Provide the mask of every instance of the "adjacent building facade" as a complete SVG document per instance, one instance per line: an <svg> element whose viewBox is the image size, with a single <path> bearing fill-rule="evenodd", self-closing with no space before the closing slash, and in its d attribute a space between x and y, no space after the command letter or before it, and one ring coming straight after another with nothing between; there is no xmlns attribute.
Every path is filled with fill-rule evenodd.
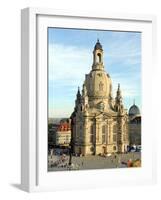
<svg viewBox="0 0 161 200"><path fill-rule="evenodd" d="M74 153L78 154L87 155L94 155L110 153L117 152L125 152L129 144L128 127L128 116L127 111L124 107L123 102L120 86L119 83L115 99L112 95L112 83L110 75L106 73L104 66L103 59L103 50L102 46L98 40L94 47L93 54L93 63L91 71L85 75L85 79L81 92L79 88L76 96L75 105L74 111L71 116L71 126L72 138L71 142Z"/></svg>
<svg viewBox="0 0 161 200"><path fill-rule="evenodd" d="M129 112L129 137L130 145L141 145L141 116L140 111L137 105L136 106L134 101L134 104L130 107Z"/></svg>
<svg viewBox="0 0 161 200"><path fill-rule="evenodd" d="M50 123L49 125L48 123L48 146L51 147L55 146L56 144L56 132L59 126L59 124L54 124Z"/></svg>
<svg viewBox="0 0 161 200"><path fill-rule="evenodd" d="M64 120L60 122L60 125L59 125L55 134L55 141L57 142L55 142L57 146L69 146L71 139L71 131L70 122L68 121L64 121Z"/></svg>
<svg viewBox="0 0 161 200"><path fill-rule="evenodd" d="M71 139L71 129L70 120L68 119L61 119L60 121L60 118L57 124L48 124L48 143L49 147L60 146L60 147L63 146L69 146Z"/></svg>

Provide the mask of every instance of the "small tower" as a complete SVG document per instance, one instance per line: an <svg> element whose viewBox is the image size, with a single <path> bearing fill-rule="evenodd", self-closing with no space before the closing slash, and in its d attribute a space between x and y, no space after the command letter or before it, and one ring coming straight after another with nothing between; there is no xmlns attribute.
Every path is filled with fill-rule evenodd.
<svg viewBox="0 0 161 200"><path fill-rule="evenodd" d="M78 88L78 89L75 102L75 108L77 109L81 106L82 100L82 98L79 87Z"/></svg>
<svg viewBox="0 0 161 200"><path fill-rule="evenodd" d="M116 94L116 99L118 103L122 103L122 96L120 86L120 84L118 84L117 95Z"/></svg>
<svg viewBox="0 0 161 200"><path fill-rule="evenodd" d="M93 70L98 69L104 70L102 69L104 69L103 62L103 49L101 43L100 44L99 39L97 39L97 43L95 45L93 52L93 64L92 68Z"/></svg>
<svg viewBox="0 0 161 200"><path fill-rule="evenodd" d="M77 102L80 103L81 103L81 99L80 88L78 86L77 97Z"/></svg>
<svg viewBox="0 0 161 200"><path fill-rule="evenodd" d="M117 95L116 93L115 104L115 111L121 113L122 113L124 108L123 107L123 102L121 101L123 101L121 93L120 84L118 84Z"/></svg>

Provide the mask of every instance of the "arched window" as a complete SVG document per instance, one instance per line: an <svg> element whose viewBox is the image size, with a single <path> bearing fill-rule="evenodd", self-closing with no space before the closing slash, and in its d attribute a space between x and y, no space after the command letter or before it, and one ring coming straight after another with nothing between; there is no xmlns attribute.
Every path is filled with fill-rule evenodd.
<svg viewBox="0 0 161 200"><path fill-rule="evenodd" d="M100 63L101 63L101 54L99 53L97 53L97 62Z"/></svg>

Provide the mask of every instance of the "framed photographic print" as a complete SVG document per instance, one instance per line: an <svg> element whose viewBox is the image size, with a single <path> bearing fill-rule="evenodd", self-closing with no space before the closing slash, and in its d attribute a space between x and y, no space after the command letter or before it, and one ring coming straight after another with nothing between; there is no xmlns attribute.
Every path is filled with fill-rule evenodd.
<svg viewBox="0 0 161 200"><path fill-rule="evenodd" d="M21 184L23 189L27 191L50 191L67 189L104 187L122 184L129 185L154 183L156 179L155 158L155 136L153 122L152 95L148 94L152 87L153 81L152 70L155 66L155 46L156 42L155 29L155 17L104 13L73 12L48 9L28 8L22 10L21 25L22 35L21 39L22 49L21 63L22 67L21 75L22 81L21 95L22 124L21 128L22 134L22 152L21 156L22 162Z"/></svg>

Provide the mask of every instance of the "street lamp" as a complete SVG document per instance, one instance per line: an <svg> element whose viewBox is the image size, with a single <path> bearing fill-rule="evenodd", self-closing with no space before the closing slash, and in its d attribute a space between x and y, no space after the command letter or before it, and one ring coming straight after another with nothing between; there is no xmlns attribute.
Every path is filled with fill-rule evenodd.
<svg viewBox="0 0 161 200"><path fill-rule="evenodd" d="M73 154L72 147L72 138L69 146L69 166L71 166L72 162L72 152Z"/></svg>
<svg viewBox="0 0 161 200"><path fill-rule="evenodd" d="M69 166L71 166L72 162L73 146L74 148L73 141L73 130L74 122L75 112L73 112L70 118L71 120L71 138L69 146Z"/></svg>

